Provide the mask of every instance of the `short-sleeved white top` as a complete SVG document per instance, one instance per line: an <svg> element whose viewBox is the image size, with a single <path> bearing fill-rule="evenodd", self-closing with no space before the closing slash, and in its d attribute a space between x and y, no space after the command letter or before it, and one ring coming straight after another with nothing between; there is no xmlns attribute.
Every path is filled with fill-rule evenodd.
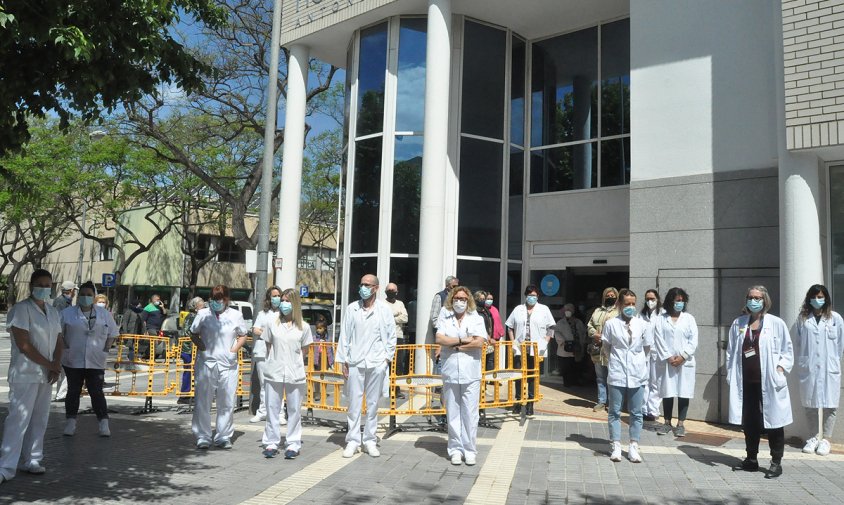
<svg viewBox="0 0 844 505"><path fill-rule="evenodd" d="M238 367L237 354L230 351L239 336L246 335L246 324L239 310L228 307L220 314L213 313L210 308L204 308L199 311L190 329L191 333L198 334L206 347L205 351L197 351L197 365L203 364L210 368L217 366L224 369L229 369Z"/></svg>
<svg viewBox="0 0 844 505"><path fill-rule="evenodd" d="M280 312L277 310L261 310L253 323L253 328L259 328L263 331L261 336L254 335L253 344L252 357L260 359L267 357L267 353L265 340L269 331L269 325L278 319Z"/></svg>
<svg viewBox="0 0 844 505"><path fill-rule="evenodd" d="M287 323L276 319L269 326L269 331L263 335L268 346L267 359L264 369L264 379L273 382L293 384L304 384L306 379L306 373L302 349L313 343L313 339L310 327L307 323L303 323L303 328L299 329L294 323Z"/></svg>
<svg viewBox="0 0 844 505"><path fill-rule="evenodd" d="M112 316L106 308L94 306L89 315L85 314L78 305L66 308L61 313L62 330L65 346L62 356L62 364L68 368L105 369L108 353L105 347L107 340L119 336L119 330Z"/></svg>
<svg viewBox="0 0 844 505"><path fill-rule="evenodd" d="M451 347L441 347L442 375L443 382L455 384L467 384L481 379L481 358L482 348L458 351ZM437 333L453 338L461 338L467 341L469 336L480 336L486 341L488 337L483 319L476 311L467 313L459 325L454 312L442 307L436 325Z"/></svg>
<svg viewBox="0 0 844 505"><path fill-rule="evenodd" d="M513 346L514 355L521 355L521 343L526 342L536 342L539 354L545 356L548 344L546 337L548 328L555 326L556 322L553 317L549 308L545 304L536 303L529 316L525 303L514 308L506 321L505 325L509 328L513 330L515 342ZM532 348L530 353L533 354Z"/></svg>
<svg viewBox="0 0 844 505"><path fill-rule="evenodd" d="M54 352L61 330L60 313L51 305L45 302L43 312L32 298L27 299L15 304L10 327L28 331L30 344L43 356L52 361ZM11 354L8 376L9 383L46 383L48 379L48 374L45 368L31 360L18 349L14 337L12 337Z"/></svg>

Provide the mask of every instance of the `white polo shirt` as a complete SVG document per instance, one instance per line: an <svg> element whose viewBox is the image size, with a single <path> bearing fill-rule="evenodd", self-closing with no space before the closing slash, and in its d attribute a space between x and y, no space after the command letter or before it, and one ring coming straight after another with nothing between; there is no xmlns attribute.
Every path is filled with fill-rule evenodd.
<svg viewBox="0 0 844 505"><path fill-rule="evenodd" d="M525 304L516 306L506 321L505 325L514 331L514 342L513 349L514 355L521 355L521 344L525 342L536 342L538 349L540 355L545 356L548 343L546 339L547 331L549 327L553 327L556 323L551 313L549 308L545 305L537 303L529 315ZM533 348L531 348L531 355L534 354Z"/></svg>
<svg viewBox="0 0 844 505"><path fill-rule="evenodd" d="M313 339L310 327L307 323L303 322L303 328L299 329L294 323L288 323L275 319L269 326L269 331L263 334L269 349L266 363L264 367L264 379L273 382L293 384L304 384L306 380L306 374L302 349L313 343Z"/></svg>
<svg viewBox="0 0 844 505"><path fill-rule="evenodd" d="M197 351L197 365L202 364L210 368L217 366L221 369L228 369L237 368L238 364L237 354L230 351L239 336L246 335L246 324L239 310L228 307L220 314L213 313L210 308L204 308L199 311L190 329L191 333L199 335L206 348L205 351Z"/></svg>
<svg viewBox="0 0 844 505"><path fill-rule="evenodd" d="M78 305L66 308L61 313L62 330L65 346L62 356L62 364L69 368L79 368L105 370L108 351L104 349L108 338L116 338L119 334L119 330L112 316L106 308L94 306L89 315L85 314Z"/></svg>
<svg viewBox="0 0 844 505"><path fill-rule="evenodd" d="M441 354L442 370L441 374L443 382L454 384L466 384L481 380L481 362L482 348L456 351L453 347L441 346ZM455 313L443 307L436 323L437 333L453 338L461 338L468 343L468 337L479 336L488 341L488 337L483 319L477 312L473 311L465 314L461 323L459 325Z"/></svg>
<svg viewBox="0 0 844 505"><path fill-rule="evenodd" d="M57 310L48 303L44 303L44 312L31 297L18 303L14 307L12 318L9 327L28 331L30 344L43 356L52 361L54 352L61 330L61 318ZM45 368L31 360L18 349L14 337L12 337L11 354L8 376L8 383L48 383L48 374Z"/></svg>
<svg viewBox="0 0 844 505"><path fill-rule="evenodd" d="M653 338L649 323L635 315L629 322L629 332L627 323L620 315L604 323L601 338L605 345L610 345L607 383L613 386L635 388L647 384L649 376L649 367L644 347L653 347Z"/></svg>

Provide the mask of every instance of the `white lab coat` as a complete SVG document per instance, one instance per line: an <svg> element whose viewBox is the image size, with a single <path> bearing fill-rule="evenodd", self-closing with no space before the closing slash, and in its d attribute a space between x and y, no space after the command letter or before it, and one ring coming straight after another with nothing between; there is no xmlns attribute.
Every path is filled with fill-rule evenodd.
<svg viewBox="0 0 844 505"><path fill-rule="evenodd" d="M694 316L682 311L675 324L667 312L663 312L653 319L653 327L654 351L656 355L655 367L660 398L694 398L696 365L694 356L698 343L698 330ZM674 366L668 363L668 358L679 355L687 359L681 366Z"/></svg>
<svg viewBox="0 0 844 505"><path fill-rule="evenodd" d="M604 323L601 337L604 346L608 348L609 355L607 383L612 386L632 388L637 388L647 383L649 371L646 349L652 346L651 334L648 323L636 315L629 320L630 334L627 330L627 323L622 316L618 316Z"/></svg>
<svg viewBox="0 0 844 505"><path fill-rule="evenodd" d="M844 319L836 312L832 312L830 318L822 318L818 323L812 314L805 320L798 318L794 343L796 368L796 373L799 380L802 406L809 408L838 408L841 384L841 357L844 352Z"/></svg>
<svg viewBox="0 0 844 505"><path fill-rule="evenodd" d="M529 321L530 328L529 329L530 334L528 339L528 312L525 304L517 305L504 324L514 332L514 338L513 353L517 356L521 356L521 344L525 342L536 342L539 354L544 357L547 351L548 341L546 338L548 335L548 329L554 327L556 323L548 307L538 302L532 310ZM534 355L532 346L529 354Z"/></svg>
<svg viewBox="0 0 844 505"><path fill-rule="evenodd" d="M764 427L770 429L786 426L793 422L790 398L787 385L780 390L776 391L776 382L777 366L782 367L786 373L790 372L794 363L794 358L792 344L788 329L783 320L771 314L766 314L763 318L759 341L759 345ZM742 361L742 346L749 320L749 315L742 315L735 320L730 329L726 358L727 382L730 388L729 395L729 423L738 425L742 424L743 388Z"/></svg>

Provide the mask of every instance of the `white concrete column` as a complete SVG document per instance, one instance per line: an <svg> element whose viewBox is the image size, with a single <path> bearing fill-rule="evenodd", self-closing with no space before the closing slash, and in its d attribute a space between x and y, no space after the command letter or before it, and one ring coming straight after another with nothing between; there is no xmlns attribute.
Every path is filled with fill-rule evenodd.
<svg viewBox="0 0 844 505"><path fill-rule="evenodd" d="M418 300L416 308L416 343L431 342L430 302L436 292L442 290L444 228L446 199L443 188L448 164L448 141L451 44L451 0L429 0L428 5L425 106L423 158L422 164L418 277ZM415 368L417 372L425 371L424 352L417 352Z"/></svg>
<svg viewBox="0 0 844 505"><path fill-rule="evenodd" d="M286 99L285 126L279 206L277 257L282 258L282 269L276 269L276 284L283 289L296 288L297 276L298 242L300 218L300 209L304 147L307 86L309 63L309 47L296 44L289 47L288 76L288 85Z"/></svg>

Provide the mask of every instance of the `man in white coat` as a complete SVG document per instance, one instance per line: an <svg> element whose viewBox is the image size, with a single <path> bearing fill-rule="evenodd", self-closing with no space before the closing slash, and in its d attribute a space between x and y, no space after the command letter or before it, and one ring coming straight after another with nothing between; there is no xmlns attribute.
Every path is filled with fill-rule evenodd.
<svg viewBox="0 0 844 505"><path fill-rule="evenodd" d="M9 390L9 413L5 420L0 455L0 483L13 479L19 467L32 474L43 474L47 470L40 464L43 457L43 439L48 423L52 386L57 381L61 367L62 342L60 314L48 301L51 296L52 275L45 270L37 268L30 277L31 297L14 305L9 325L12 337L11 356L8 374Z"/></svg>
<svg viewBox="0 0 844 505"><path fill-rule="evenodd" d="M346 382L348 403L347 414L348 429L343 457L352 457L360 446L372 457L380 456L376 436L378 403L381 397L385 378L389 372L388 364L394 357L396 346L395 324L392 310L385 301L376 299L380 281L375 275L367 274L362 277L359 287L360 300L349 305L345 311L336 353L335 361L341 363ZM362 437L360 432L363 395L366 397L366 420Z"/></svg>
<svg viewBox="0 0 844 505"><path fill-rule="evenodd" d="M794 360L792 343L787 326L783 320L769 313L772 302L765 286L754 286L746 293L745 313L733 322L730 330L726 358L726 377L729 387L729 423L742 426L745 437L747 456L737 469L756 472L759 468L757 457L762 429L767 430L772 462L766 478L775 478L782 474L781 460L784 454L784 427L793 422L789 391L785 374L791 371Z"/></svg>

